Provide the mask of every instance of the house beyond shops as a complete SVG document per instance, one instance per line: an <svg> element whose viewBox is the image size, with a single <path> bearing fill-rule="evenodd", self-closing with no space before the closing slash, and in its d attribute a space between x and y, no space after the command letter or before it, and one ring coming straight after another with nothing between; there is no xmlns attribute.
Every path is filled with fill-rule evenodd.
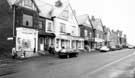
<svg viewBox="0 0 135 78"><path fill-rule="evenodd" d="M101 48L100 47L104 45L104 36L103 25L101 19L97 18L96 19L93 15L91 19L91 20L94 31L95 35L95 46L93 46L97 49Z"/></svg>
<svg viewBox="0 0 135 78"><path fill-rule="evenodd" d="M80 31L80 35L83 39L84 37L84 44L85 48L87 48L91 51L93 48L94 50L94 34L93 27L91 23L91 21L88 14L84 14L86 15L81 15L77 17L78 23L79 23Z"/></svg>

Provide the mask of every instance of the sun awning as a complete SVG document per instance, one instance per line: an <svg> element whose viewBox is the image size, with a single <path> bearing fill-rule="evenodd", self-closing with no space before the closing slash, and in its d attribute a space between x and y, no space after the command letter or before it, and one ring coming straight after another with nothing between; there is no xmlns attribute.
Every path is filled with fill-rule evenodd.
<svg viewBox="0 0 135 78"><path fill-rule="evenodd" d="M41 31L38 35L40 36L38 37L55 37L57 36L53 33L41 33Z"/></svg>
<svg viewBox="0 0 135 78"><path fill-rule="evenodd" d="M104 42L104 40L99 38L95 38L95 42Z"/></svg>

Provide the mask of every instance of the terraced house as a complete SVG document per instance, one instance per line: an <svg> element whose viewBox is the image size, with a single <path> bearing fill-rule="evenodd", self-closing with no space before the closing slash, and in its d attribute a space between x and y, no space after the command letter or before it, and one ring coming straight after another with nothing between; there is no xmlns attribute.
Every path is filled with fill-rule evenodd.
<svg viewBox="0 0 135 78"><path fill-rule="evenodd" d="M4 48L9 48L10 54L14 46L18 52L19 57L20 56L22 55L21 50L25 50L26 54L25 52L26 57L33 56L38 50L38 28L39 24L38 20L39 16L39 10L34 0L2 0L0 6L1 6L0 10L1 12L0 16L4 18L0 20L0 24L4 23L1 26L1 30L4 30L0 32L3 33L4 33L7 35L1 34L3 37L1 37L1 38L5 44L2 44L4 50L6 49ZM4 21L7 20L8 18L8 21ZM3 20L4 19L6 20Z"/></svg>
<svg viewBox="0 0 135 78"><path fill-rule="evenodd" d="M90 18L88 14L83 15L77 16L78 24L79 22L80 31L80 35L83 39L84 37L84 47L90 51L94 49L94 35L93 26L92 26Z"/></svg>
<svg viewBox="0 0 135 78"><path fill-rule="evenodd" d="M91 19L91 20L94 31L95 35L95 41L94 39L95 43L94 47L97 49L98 49L102 46L104 45L104 34L103 25L101 19L97 18L96 19L93 15Z"/></svg>

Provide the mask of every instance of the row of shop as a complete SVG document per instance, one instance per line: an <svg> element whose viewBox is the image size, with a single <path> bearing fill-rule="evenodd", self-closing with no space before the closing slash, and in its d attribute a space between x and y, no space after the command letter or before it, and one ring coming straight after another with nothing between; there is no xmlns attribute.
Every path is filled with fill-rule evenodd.
<svg viewBox="0 0 135 78"><path fill-rule="evenodd" d="M82 38L70 36L63 36L65 35L58 37L56 37L55 34L51 33L45 33L43 34L42 32L42 34L37 31L38 30L26 28L20 27L18 28L16 28L17 33L16 38L16 51L18 52L19 56L21 56L21 52L24 51L25 51L25 56L28 57L38 54L39 51L47 52L49 47L53 45L55 48L56 52L60 50L63 46L64 47L68 49L83 49L84 47L84 40Z"/></svg>

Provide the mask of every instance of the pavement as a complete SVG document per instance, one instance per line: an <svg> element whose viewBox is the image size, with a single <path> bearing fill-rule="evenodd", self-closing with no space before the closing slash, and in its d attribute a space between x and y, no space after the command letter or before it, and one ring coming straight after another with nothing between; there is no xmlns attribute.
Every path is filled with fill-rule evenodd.
<svg viewBox="0 0 135 78"><path fill-rule="evenodd" d="M110 52L105 53L95 52L87 53L89 52L84 52L80 53L78 57L75 57L67 59L65 58L61 59L56 56L50 55L49 54L44 56L36 57L20 60L13 60L13 59L7 62L0 62L0 78L134 78L135 64L134 57L135 55L127 57L128 55L132 55L132 52L133 54L135 50L134 50L124 49L126 50L122 50ZM122 59L125 58L124 60Z"/></svg>

